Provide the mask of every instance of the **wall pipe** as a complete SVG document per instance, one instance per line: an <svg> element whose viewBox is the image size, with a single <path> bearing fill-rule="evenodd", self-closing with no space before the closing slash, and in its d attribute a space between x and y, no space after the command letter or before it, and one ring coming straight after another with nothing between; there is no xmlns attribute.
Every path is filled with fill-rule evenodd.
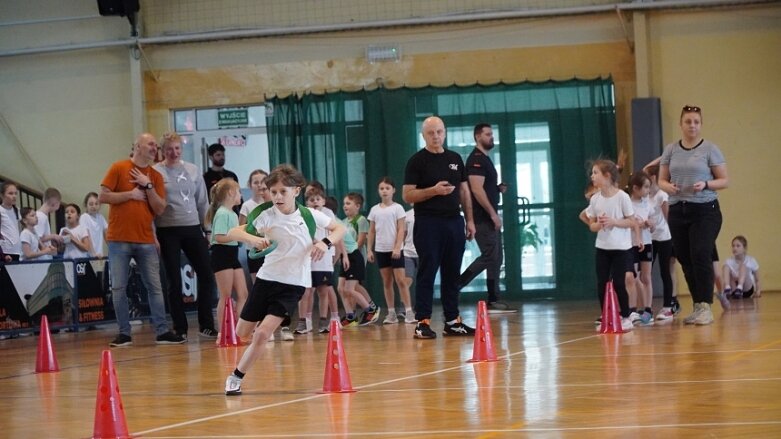
<svg viewBox="0 0 781 439"><path fill-rule="evenodd" d="M368 22L258 29L233 30L149 37L129 38L120 40L92 42L17 49L0 51L0 58L25 55L126 46L176 44L250 38L303 35L316 33L379 29L383 28L432 25L469 22L578 15L607 13L677 9L708 8L761 5L781 2L781 0L667 0L665 1L618 3L603 5L551 9L474 13L468 14Z"/></svg>

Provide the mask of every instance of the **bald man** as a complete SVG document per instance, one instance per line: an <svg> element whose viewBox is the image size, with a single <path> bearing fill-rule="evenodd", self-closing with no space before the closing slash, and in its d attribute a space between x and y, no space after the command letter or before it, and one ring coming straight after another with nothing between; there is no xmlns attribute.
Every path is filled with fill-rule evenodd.
<svg viewBox="0 0 781 439"><path fill-rule="evenodd" d="M160 268L153 227L154 217L163 213L167 204L163 176L151 167L157 154L159 144L150 132L137 135L130 158L116 162L110 168L101 182L99 201L110 205L107 237L113 302L120 334L108 344L112 347L130 346L132 342L128 300L126 290L128 282L130 258L134 259L143 282L147 290L152 322L156 335L156 344L182 344L185 339L169 330L165 315L165 307L159 274Z"/></svg>
<svg viewBox="0 0 781 439"><path fill-rule="evenodd" d="M433 290L436 273L440 270L440 293L445 321L443 334L447 336L474 336L474 329L464 324L461 320L458 304L459 299L458 280L466 240L474 237L475 227L472 216L471 195L468 184L468 176L460 155L445 148L446 130L443 122L440 118L432 116L423 121L422 133L426 146L407 161L403 189L403 198L406 203L414 204L415 224L413 231L413 240L419 256L419 265L416 278L416 317L418 321L413 338L432 339L437 336L430 326L433 302Z"/></svg>

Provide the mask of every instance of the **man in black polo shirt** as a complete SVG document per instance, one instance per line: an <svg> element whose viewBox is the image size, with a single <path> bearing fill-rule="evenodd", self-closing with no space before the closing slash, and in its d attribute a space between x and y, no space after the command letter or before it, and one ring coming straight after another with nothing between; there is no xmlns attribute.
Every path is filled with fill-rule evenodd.
<svg viewBox="0 0 781 439"><path fill-rule="evenodd" d="M473 213L476 230L475 238L482 254L476 259L472 263L460 277L458 283L459 289L467 285L485 269L487 279L486 283L488 294L487 307L489 313L510 313L518 311L499 300L499 291L500 269L503 258L502 237L501 233L502 221L498 213L499 195L506 190L506 185L498 183L498 175L495 167L489 155L489 151L494 147L493 131L490 124L481 123L476 125L473 132L476 146L467 159L466 166L472 197Z"/></svg>
<svg viewBox="0 0 781 439"><path fill-rule="evenodd" d="M437 337L430 327L433 301L433 289L436 273L440 270L441 298L445 320L443 335L474 336L475 329L462 323L458 307L459 293L457 284L466 239L471 239L476 230L472 218L471 197L467 181L467 174L460 155L444 148L446 134L443 120L433 116L423 122L422 133L427 146L410 157L406 166L403 190L403 201L414 205L415 221L413 240L419 256L419 265L416 280L416 318L418 322L413 337L421 339L432 339ZM461 215L462 208L466 219L466 226Z"/></svg>

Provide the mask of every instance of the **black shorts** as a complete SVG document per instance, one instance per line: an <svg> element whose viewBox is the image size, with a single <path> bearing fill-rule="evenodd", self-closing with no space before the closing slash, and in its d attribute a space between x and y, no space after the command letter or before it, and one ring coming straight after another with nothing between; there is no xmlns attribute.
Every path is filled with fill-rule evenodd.
<svg viewBox="0 0 781 439"><path fill-rule="evenodd" d="M366 272L364 259L359 249L358 249L348 255L348 259L350 264L350 269L346 271L342 269L338 277L344 278L347 280L352 280L361 281L365 279L365 274Z"/></svg>
<svg viewBox="0 0 781 439"><path fill-rule="evenodd" d="M374 252L375 260L377 264L379 269L390 267L394 269L399 268L405 268L403 254L397 259L392 259L392 252Z"/></svg>
<svg viewBox="0 0 781 439"><path fill-rule="evenodd" d="M321 286L333 286L333 271L314 271L311 273L312 277L312 287L315 288Z"/></svg>
<svg viewBox="0 0 781 439"><path fill-rule="evenodd" d="M653 262L653 251L652 244L645 244L642 250L637 248L638 247L633 247L632 252L633 250L633 256L635 264L642 262Z"/></svg>
<svg viewBox="0 0 781 439"><path fill-rule="evenodd" d="M211 267L213 272L216 273L220 271L232 269L241 269L242 267L238 257L238 246L233 246L218 244L211 245Z"/></svg>
<svg viewBox="0 0 781 439"><path fill-rule="evenodd" d="M247 251L247 258L248 268L250 273L257 273L262 265L263 265L265 258L266 257L261 257L257 259L251 259L249 256L250 251Z"/></svg>
<svg viewBox="0 0 781 439"><path fill-rule="evenodd" d="M250 322L259 322L267 315L272 315L283 318L288 317L294 313L297 308L298 303L303 295L305 290L303 286L290 285L258 278L254 282L253 287L248 299L243 308L240 315L241 319Z"/></svg>

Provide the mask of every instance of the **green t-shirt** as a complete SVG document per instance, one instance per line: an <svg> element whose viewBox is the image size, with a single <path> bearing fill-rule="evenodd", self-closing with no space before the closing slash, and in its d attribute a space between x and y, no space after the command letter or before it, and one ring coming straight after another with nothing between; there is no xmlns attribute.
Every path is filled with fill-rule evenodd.
<svg viewBox="0 0 781 439"><path fill-rule="evenodd" d="M231 228L238 226L238 217L235 212L220 205L212 221L211 236L211 244L220 244L215 240L217 234L226 235ZM238 241L233 241L226 243L222 243L222 245L238 246L239 245Z"/></svg>
<svg viewBox="0 0 781 439"><path fill-rule="evenodd" d="M357 240L357 233L358 233L352 225L349 219L345 219L339 220L346 229L346 232L343 238L343 243L346 251L349 255L358 249L356 238Z"/></svg>

